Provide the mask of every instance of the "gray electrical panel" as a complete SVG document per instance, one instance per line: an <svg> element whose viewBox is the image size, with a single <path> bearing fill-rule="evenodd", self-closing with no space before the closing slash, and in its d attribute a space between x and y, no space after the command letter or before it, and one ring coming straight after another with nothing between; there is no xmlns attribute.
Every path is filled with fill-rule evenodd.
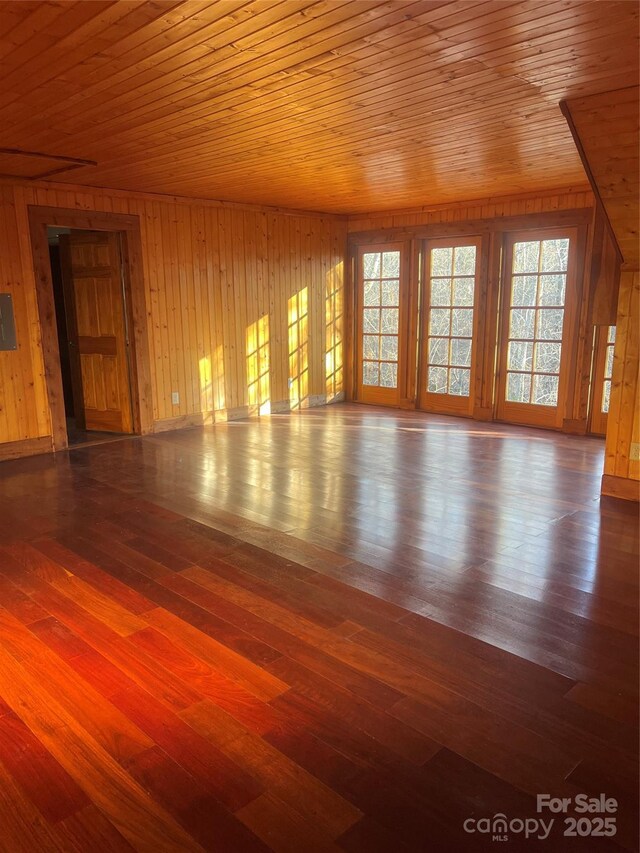
<svg viewBox="0 0 640 853"><path fill-rule="evenodd" d="M13 303L11 294L5 293L0 293L0 350L17 350Z"/></svg>

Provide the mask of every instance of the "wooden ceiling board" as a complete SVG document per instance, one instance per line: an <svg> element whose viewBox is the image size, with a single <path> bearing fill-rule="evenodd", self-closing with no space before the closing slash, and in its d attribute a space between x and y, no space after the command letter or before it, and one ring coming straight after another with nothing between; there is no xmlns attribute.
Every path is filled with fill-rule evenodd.
<svg viewBox="0 0 640 853"><path fill-rule="evenodd" d="M391 209L584 184L586 177L574 144L558 102L638 84L638 5L624 0L528 0L521 2L458 0L451 2L356 0L153 0L17 3L0 1L0 74L0 145L98 161L59 179L81 184L345 213Z"/></svg>
<svg viewBox="0 0 640 853"><path fill-rule="evenodd" d="M588 97L568 100L564 105L568 120L580 149L595 192L601 200L627 268L633 270L640 270L640 206L638 193L640 185L640 87L634 86Z"/></svg>

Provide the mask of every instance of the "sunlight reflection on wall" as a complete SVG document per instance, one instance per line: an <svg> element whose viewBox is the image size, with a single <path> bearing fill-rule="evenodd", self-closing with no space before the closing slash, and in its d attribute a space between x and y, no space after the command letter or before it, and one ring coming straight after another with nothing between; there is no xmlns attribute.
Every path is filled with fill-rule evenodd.
<svg viewBox="0 0 640 853"><path fill-rule="evenodd" d="M271 410L270 391L270 352L269 329L269 315L264 315L247 327L246 336L246 365L249 415L256 414L269 414Z"/></svg>
<svg viewBox="0 0 640 853"><path fill-rule="evenodd" d="M309 390L309 369L308 336L309 319L308 314L308 287L303 288L288 299L289 392L290 410L298 410L308 404Z"/></svg>
<svg viewBox="0 0 640 853"><path fill-rule="evenodd" d="M199 375L200 403L201 411L205 414L213 413L213 386L211 364L211 359L208 357L202 357L199 361Z"/></svg>
<svg viewBox="0 0 640 853"><path fill-rule="evenodd" d="M343 392L343 262L341 261L332 267L327 274L326 281L325 315L326 329L325 367L325 385L326 401L330 402Z"/></svg>

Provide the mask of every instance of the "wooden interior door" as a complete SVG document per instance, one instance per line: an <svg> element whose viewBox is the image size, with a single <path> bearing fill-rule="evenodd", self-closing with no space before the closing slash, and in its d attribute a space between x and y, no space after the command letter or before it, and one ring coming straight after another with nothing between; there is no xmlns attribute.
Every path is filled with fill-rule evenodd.
<svg viewBox="0 0 640 853"><path fill-rule="evenodd" d="M422 328L420 339L418 406L428 411L467 416L472 415L474 402L473 391L475 380L477 357L477 324L481 237L462 237L427 241L424 267L425 279L423 283Z"/></svg>
<svg viewBox="0 0 640 853"><path fill-rule="evenodd" d="M576 311L576 252L577 234L574 229L562 230L549 229L542 232L525 232L507 235L505 257L498 389L496 410L498 419L515 423L552 428L562 428L567 394L568 373Z"/></svg>
<svg viewBox="0 0 640 853"><path fill-rule="evenodd" d="M613 324L609 326L597 326L595 337L595 350L593 370L590 427L590 432L597 435L606 435L610 398L616 328Z"/></svg>
<svg viewBox="0 0 640 853"><path fill-rule="evenodd" d="M90 430L125 433L132 433L132 414L126 325L119 235L114 232L77 231L60 237L60 251L68 329L75 415L78 427Z"/></svg>
<svg viewBox="0 0 640 853"><path fill-rule="evenodd" d="M357 258L357 397L360 402L399 407L406 360L405 332L406 324L406 270L405 247L401 244L384 244L359 247Z"/></svg>

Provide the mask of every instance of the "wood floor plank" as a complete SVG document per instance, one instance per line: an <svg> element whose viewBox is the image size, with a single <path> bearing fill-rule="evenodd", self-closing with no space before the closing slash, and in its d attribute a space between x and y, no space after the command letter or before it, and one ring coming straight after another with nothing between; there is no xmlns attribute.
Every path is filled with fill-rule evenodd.
<svg viewBox="0 0 640 853"><path fill-rule="evenodd" d="M303 817L273 794L265 794L238 812L239 819L266 843L270 849L282 853L296 853L303 849L315 853L338 853L339 849L314 823L305 821Z"/></svg>
<svg viewBox="0 0 640 853"><path fill-rule="evenodd" d="M64 848L54 831L46 822L34 803L26 793L21 790L11 775L0 761L0 811L3 815L2 836L2 848L7 851L16 851L16 853L31 853L35 850L63 852Z"/></svg>
<svg viewBox="0 0 640 853"><path fill-rule="evenodd" d="M333 838L342 833L361 816L360 811L265 741L248 731L231 741L224 737L224 751L262 782L265 788L276 795L313 825L321 827ZM217 728L202 723L200 715L192 715L188 709L181 716L203 731L214 742L218 737Z"/></svg>
<svg viewBox="0 0 640 853"><path fill-rule="evenodd" d="M90 805L88 797L46 749L37 738L17 715L10 713L0 717L0 752L2 756L2 762L43 816L52 824L68 817Z"/></svg>
<svg viewBox="0 0 640 853"><path fill-rule="evenodd" d="M85 809L62 821L56 827L57 835L61 838L64 849L74 853L84 853L88 850L108 850L114 853L130 853L135 849L113 825L95 805L89 805Z"/></svg>
<svg viewBox="0 0 640 853"><path fill-rule="evenodd" d="M151 851L159 849L177 851L194 851L202 848L182 831L162 808L151 800L123 769L77 722L54 698L40 687L37 680L26 675L16 661L0 648L0 677L5 685L5 697L16 713L38 738L42 744L84 791L96 806L101 809L125 838L138 850Z"/></svg>

